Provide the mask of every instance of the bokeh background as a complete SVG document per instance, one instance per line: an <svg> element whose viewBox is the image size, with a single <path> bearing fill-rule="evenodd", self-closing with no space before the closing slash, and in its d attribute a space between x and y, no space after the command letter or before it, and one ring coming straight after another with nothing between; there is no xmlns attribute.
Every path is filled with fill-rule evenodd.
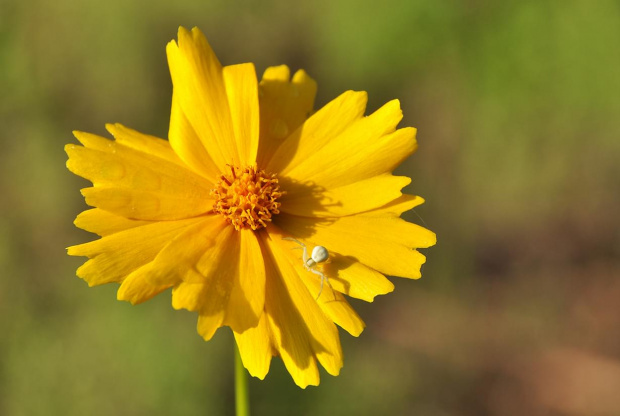
<svg viewBox="0 0 620 416"><path fill-rule="evenodd" d="M86 207L78 191L88 183L66 171L63 144L75 142L70 131L77 129L105 135L104 122L119 122L146 133L166 138L171 92L164 47L181 25L202 28L223 64L255 61L259 75L268 65L287 64L294 70L304 67L318 82L317 108L347 89L369 91L371 112L391 98L400 98L405 115L402 125L418 126L420 150L397 170L414 178L408 192L423 195L428 202L407 217L436 231L439 243L430 250L421 281L395 279L396 291L369 304L353 301L368 326L358 340L342 332L345 366L336 379L323 372L321 386L302 390L296 387L277 358L265 381L250 380L254 415L620 415L620 48L620 4L615 0L581 1L526 0L505 2L412 0L222 1L150 1L0 0L0 415L232 415L232 335L224 328L207 344L195 332L196 315L172 309L167 294L136 307L115 300L115 285L89 289L74 273L83 259L65 256L65 247L94 237L71 226L74 216Z"/></svg>

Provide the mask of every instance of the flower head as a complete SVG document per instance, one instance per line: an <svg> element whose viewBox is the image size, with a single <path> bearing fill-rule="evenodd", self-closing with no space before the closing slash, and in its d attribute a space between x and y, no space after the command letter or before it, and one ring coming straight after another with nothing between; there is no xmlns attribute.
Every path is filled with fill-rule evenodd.
<svg viewBox="0 0 620 416"><path fill-rule="evenodd" d="M337 325L357 337L365 326L342 294L369 301L394 289L385 274L417 279L425 257L415 249L435 244L435 234L399 218L402 213L424 202L420 197L402 194L401 190L411 179L392 175L393 169L416 149L415 128L395 128L403 116L397 99L365 117L366 92L347 91L312 114L316 83L302 70L291 77L287 66L269 67L258 84L253 63L222 67L200 30L179 28L178 42L171 41L166 48L174 88L168 141L115 124L106 126L114 141L88 133L74 132L81 145L66 145L69 170L93 182L93 186L82 190L87 204L93 207L77 216L76 226L99 235L101 239L68 248L68 254L90 258L76 273L91 285L119 282L118 299L138 304L172 287L172 307L198 312L198 332L208 341L221 325L232 328L245 366L254 377L265 378L272 356L280 356L295 382L302 387L319 384L317 361L332 375L337 375L343 363ZM322 245L329 252L328 263L303 258L298 242L309 248Z"/></svg>

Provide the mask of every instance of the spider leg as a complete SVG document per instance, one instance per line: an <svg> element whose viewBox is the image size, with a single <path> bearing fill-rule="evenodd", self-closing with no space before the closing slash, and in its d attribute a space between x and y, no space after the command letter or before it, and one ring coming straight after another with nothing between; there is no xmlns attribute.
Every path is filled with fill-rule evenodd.
<svg viewBox="0 0 620 416"><path fill-rule="evenodd" d="M298 240L294 238L290 237L283 237L282 240L292 241L298 244L299 246L304 247L305 247L305 244Z"/></svg>
<svg viewBox="0 0 620 416"><path fill-rule="evenodd" d="M324 284L324 281L326 281L329 287L333 290L333 289L330 282L329 281L328 277L322 272L313 268L308 268L308 270L315 274L320 276L321 277L320 288L319 292L316 298L316 300L318 300L322 292Z"/></svg>
<svg viewBox="0 0 620 416"><path fill-rule="evenodd" d="M296 247L292 249L296 249L301 248L303 251L303 260L304 266L307 270L308 269L307 262L309 258L307 252L307 248L305 244L298 240L294 238L290 237L285 237L281 238L284 240L292 241L298 244L301 247Z"/></svg>

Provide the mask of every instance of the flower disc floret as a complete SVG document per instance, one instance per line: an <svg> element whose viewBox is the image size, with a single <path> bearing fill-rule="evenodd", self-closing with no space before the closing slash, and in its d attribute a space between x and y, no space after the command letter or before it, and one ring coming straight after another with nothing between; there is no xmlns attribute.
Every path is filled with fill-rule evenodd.
<svg viewBox="0 0 620 416"><path fill-rule="evenodd" d="M234 226L237 231L244 229L257 230L264 227L271 221L274 214L278 214L281 203L277 201L284 193L280 190L276 174L269 174L252 166L241 168L230 166L230 174L222 174L215 188L211 190L211 195L215 200L213 207L214 212L221 214L226 218L226 222Z"/></svg>

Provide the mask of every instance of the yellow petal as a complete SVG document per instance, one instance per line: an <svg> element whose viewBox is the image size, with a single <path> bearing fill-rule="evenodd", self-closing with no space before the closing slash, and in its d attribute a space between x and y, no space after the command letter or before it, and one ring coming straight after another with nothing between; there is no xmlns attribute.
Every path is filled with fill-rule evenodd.
<svg viewBox="0 0 620 416"><path fill-rule="evenodd" d="M265 316L267 323L267 331L270 335L273 348L281 358L288 371L297 385L304 388L310 385L318 385L320 378L313 347L314 341L309 333L301 313L294 304L275 266L268 261L266 267L268 279L267 284Z"/></svg>
<svg viewBox="0 0 620 416"><path fill-rule="evenodd" d="M364 329L365 324L341 294L332 289L330 276L326 274L326 279L321 290L321 277L307 270L303 266L303 260L302 255L298 250L292 251L299 246L293 244L291 247L291 242L282 240L282 235L280 231L276 231L276 227L270 227L270 232L272 235L273 243L279 246L281 252L287 259L290 265L293 267L312 295L318 296L317 302L324 313L335 323L354 336L358 336ZM324 271L322 265L317 265L317 270Z"/></svg>
<svg viewBox="0 0 620 416"><path fill-rule="evenodd" d="M285 175L290 170L311 156L348 128L354 121L362 118L364 113L367 101L367 92L346 91L319 110L293 132L278 149L270 160L267 170ZM349 153L354 149L348 149Z"/></svg>
<svg viewBox="0 0 620 416"><path fill-rule="evenodd" d="M141 266L152 261L160 250L172 239L185 228L202 219L187 219L189 220L158 222L130 229L103 237L98 240L68 248L68 254L74 256L86 256L91 259L78 269L77 274L92 286L112 282L118 282L124 279L127 275Z"/></svg>
<svg viewBox="0 0 620 416"><path fill-rule="evenodd" d="M141 152L146 153L159 158L186 168L186 166L173 150L168 141L152 136L144 134L124 126L121 124L117 123L115 124L106 124L106 128L109 133L113 135L117 143Z"/></svg>
<svg viewBox="0 0 620 416"><path fill-rule="evenodd" d="M338 332L332 321L321 309L315 300L315 294L310 292L294 266L292 266L281 246L273 240L282 238L278 235L263 239L271 254L274 265L278 272L275 279L268 281L268 290L273 290L266 300L267 313L272 320L272 331L276 345L289 372L295 377L291 368L304 372L312 366L311 360L299 355L305 351L306 346L300 344L309 343L309 347L314 355L329 374L337 375L342 367L342 354ZM287 338L288 337L299 339L299 343ZM287 344L291 344L291 349L287 348Z"/></svg>
<svg viewBox="0 0 620 416"><path fill-rule="evenodd" d="M235 275L228 305L225 323L238 332L242 332L246 329L256 326L258 317L262 315L264 310L266 277L262 251L255 232L246 228L237 232L240 239L239 244L239 269Z"/></svg>
<svg viewBox="0 0 620 416"><path fill-rule="evenodd" d="M280 199L282 204L280 211L301 216L322 217L344 216L368 211L383 206L400 197L402 188L411 182L411 178L384 174L335 188L323 190L293 183L287 183L286 178L281 178L282 188L288 192Z"/></svg>
<svg viewBox="0 0 620 416"><path fill-rule="evenodd" d="M124 188L94 187L80 190L87 204L125 217L146 220L176 220L194 217L207 213L212 210L212 200L204 198L190 198L177 195L171 195L148 191L141 191Z"/></svg>
<svg viewBox="0 0 620 416"><path fill-rule="evenodd" d="M258 89L255 69L252 63L241 64L224 67L223 73L227 96L232 118L232 123L235 135L236 143L236 147L240 157L241 166L255 166L259 140L259 116Z"/></svg>
<svg viewBox="0 0 620 416"><path fill-rule="evenodd" d="M203 143L190 123L184 113L177 98L178 94L173 90L169 130L168 134L171 146L181 159L197 173L211 182L215 183L221 172L207 151Z"/></svg>
<svg viewBox="0 0 620 416"><path fill-rule="evenodd" d="M366 216L382 216L399 217L403 213L412 209L424 203L424 199L419 196L403 194L402 196L387 204L378 208L368 211L363 214Z"/></svg>
<svg viewBox="0 0 620 416"><path fill-rule="evenodd" d="M233 278L237 272L239 253L237 234L233 227L225 226L218 229L218 233L213 237L214 241L201 255L195 265L197 274L192 275L196 278L185 281L176 286L173 291L172 304L175 309L186 309L192 311L198 311L204 304L217 305L216 309L224 312L232 286Z"/></svg>
<svg viewBox="0 0 620 416"><path fill-rule="evenodd" d="M172 286L176 282L195 270L195 264L209 245L213 243L212 237L222 229L216 229L217 225L225 225L219 216L207 216L193 224L188 226L161 249L154 260L133 271L123 281L118 291L117 299L129 301L134 304L143 302ZM90 221L100 220L101 221L112 220L112 225L124 225L129 222L132 227L140 226L133 224L142 222L127 220L123 223L118 217L100 210L89 210L95 212Z"/></svg>
<svg viewBox="0 0 620 416"><path fill-rule="evenodd" d="M225 315L224 305L216 301L216 305L212 305L208 313L199 313L197 325L197 332L202 336L205 341L209 341L218 329L224 325Z"/></svg>
<svg viewBox="0 0 620 416"><path fill-rule="evenodd" d="M420 278L420 267L425 261L425 257L413 248L429 247L435 243L435 234L428 230L415 224L409 223L399 218L389 217L379 217L359 215L330 219L316 219L280 214L277 218L277 225L289 235L298 238L306 236L316 243L345 256L350 256L364 264L380 272L390 275L411 278Z"/></svg>
<svg viewBox="0 0 620 416"><path fill-rule="evenodd" d="M96 185L112 185L123 187L156 190L160 192L201 196L210 191L212 184L189 170L182 164L173 163L148 153L136 150L117 142L87 133L75 132L76 138L83 143L84 147L72 144L66 145L65 150L69 157L66 165L72 172L89 180Z"/></svg>
<svg viewBox="0 0 620 416"><path fill-rule="evenodd" d="M215 243L206 249L196 264L197 275L201 276L201 281L184 281L173 289L173 307L199 311L198 331L205 340L209 340L220 326L227 325L237 332L242 332L258 324L258 320L263 311L264 299L264 269L261 265L261 254L253 232L247 234L236 232L232 226L224 226L215 237ZM241 272L249 274L241 276ZM256 279L253 283L250 279Z"/></svg>
<svg viewBox="0 0 620 416"><path fill-rule="evenodd" d="M342 132L336 136L331 136L324 146L316 149L304 159L295 164L291 163L280 174L300 184L308 184L317 185L329 189L349 184L375 176L390 172L416 149L415 128L405 128L393 131L402 117L398 101L394 100L386 104L370 116L359 119L352 123Z"/></svg>
<svg viewBox="0 0 620 416"><path fill-rule="evenodd" d="M153 285L149 280L149 275L152 271L154 262L150 262L142 266L128 275L123 281L117 292L117 299L120 300L128 301L134 305L141 303L150 299L162 292L171 287L173 285Z"/></svg>
<svg viewBox="0 0 620 416"><path fill-rule="evenodd" d="M94 135L77 132L76 136L86 147L70 144L65 147L68 157L67 166L72 172L93 182L96 188L83 191L88 204L125 217L150 220L161 219L178 219L201 214L209 210L211 205L209 193L212 185L186 168L147 153L135 150L116 142Z"/></svg>
<svg viewBox="0 0 620 416"><path fill-rule="evenodd" d="M372 302L377 295L381 295L389 293L394 290L394 285L382 274L362 264L350 256L345 256L330 249L330 261L323 265L323 272L329 277L332 287L336 290L349 296L367 301ZM311 242L306 243L315 247L315 244Z"/></svg>
<svg viewBox="0 0 620 416"><path fill-rule="evenodd" d="M268 372L270 367L271 359L274 354L269 334L266 314L263 314L259 320L258 324L255 328L250 328L241 333L233 331L235 338L244 366L252 376L257 377L262 380Z"/></svg>
<svg viewBox="0 0 620 416"><path fill-rule="evenodd" d="M203 34L196 27L190 32L181 26L178 32L178 45L172 40L167 46L168 61L175 95L183 112L199 137L204 147L221 172L228 164L233 164L239 167L240 161L235 145L234 134L228 102L224 83L222 67Z"/></svg>
<svg viewBox="0 0 620 416"><path fill-rule="evenodd" d="M266 166L276 150L290 134L294 132L308 117L312 111L317 88L317 83L302 70L296 72L293 79L289 81L290 73L288 66L280 66L267 68L259 85L260 126L260 140L257 160L259 166Z"/></svg>
<svg viewBox="0 0 620 416"><path fill-rule="evenodd" d="M107 212L97 208L84 211L77 216L74 223L78 228L97 234L100 236L105 236L132 228L153 223L151 221L135 220L130 219Z"/></svg>
<svg viewBox="0 0 620 416"><path fill-rule="evenodd" d="M95 150L108 153L115 153L118 143L114 141L100 136L95 134L75 130L72 132L75 138L77 138L83 146L89 149ZM65 146L65 150L70 149L76 147L80 147L73 144L69 144Z"/></svg>
<svg viewBox="0 0 620 416"><path fill-rule="evenodd" d="M153 267L148 276L149 282L155 285L168 285L177 284L182 281L203 283L204 277L197 272L197 264L206 251L212 248L216 243L216 237L227 225L221 216L217 215L202 216L203 220L186 228L183 232L178 234L168 245L159 252L153 263Z"/></svg>
<svg viewBox="0 0 620 416"><path fill-rule="evenodd" d="M359 336L365 327L365 324L341 293L333 290L327 285L327 290L323 288L325 295L322 294L318 301L321 308L332 321L345 330L351 335L356 337ZM319 282L315 280L307 283L311 290L317 290L319 287Z"/></svg>

